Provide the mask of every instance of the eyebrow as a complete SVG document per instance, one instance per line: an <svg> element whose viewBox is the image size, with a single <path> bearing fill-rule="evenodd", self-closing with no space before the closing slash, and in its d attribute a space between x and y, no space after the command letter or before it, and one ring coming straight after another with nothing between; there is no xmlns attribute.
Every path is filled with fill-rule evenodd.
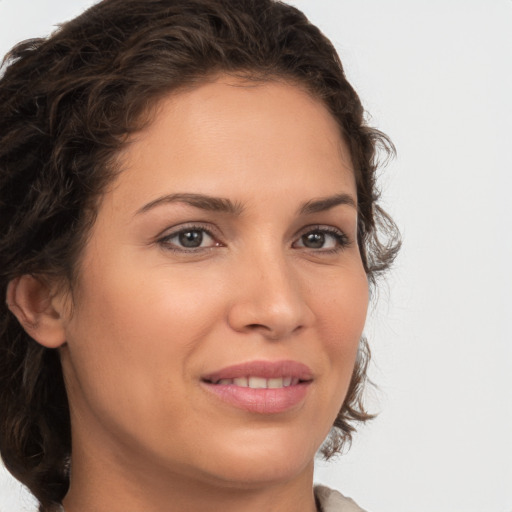
<svg viewBox="0 0 512 512"><path fill-rule="evenodd" d="M328 210L339 205L347 205L357 209L357 203L351 195L342 193L309 201L305 203L300 207L299 212L302 215L312 214Z"/></svg>
<svg viewBox="0 0 512 512"><path fill-rule="evenodd" d="M160 205L172 203L184 203L203 210L227 213L231 214L238 215L243 211L243 206L239 203L235 203L230 200L231 199L208 196L208 195L189 193L176 193L174 194L164 195L146 204L136 212L136 215L144 213Z"/></svg>
<svg viewBox="0 0 512 512"><path fill-rule="evenodd" d="M160 205L174 203L184 203L197 208L205 210L239 215L243 212L244 208L241 203L236 203L226 198L215 197L201 194L189 193L176 193L162 196L148 203L138 210L137 209L136 215L144 213ZM350 194L337 194L330 196L308 201L299 207L299 215L306 215L325 211L340 205L347 205L357 209L356 202Z"/></svg>

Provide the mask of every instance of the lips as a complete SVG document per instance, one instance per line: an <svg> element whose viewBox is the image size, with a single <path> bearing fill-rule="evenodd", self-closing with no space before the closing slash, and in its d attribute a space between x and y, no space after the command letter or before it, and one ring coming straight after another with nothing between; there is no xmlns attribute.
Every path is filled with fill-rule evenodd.
<svg viewBox="0 0 512 512"><path fill-rule="evenodd" d="M290 376L282 377L278 377L266 379L265 377L253 376L248 376L246 377L240 377L232 379L221 379L216 382L212 382L213 384L222 385L234 385L236 386L254 389L274 389L286 387L293 385L297 385L300 381L299 379Z"/></svg>
<svg viewBox="0 0 512 512"><path fill-rule="evenodd" d="M203 376L201 380L203 387L222 401L227 404L250 412L262 414L275 414L284 412L297 407L304 401L313 378L311 369L304 364L293 361L279 361L275 362L263 361L254 361L227 367Z"/></svg>
<svg viewBox="0 0 512 512"><path fill-rule="evenodd" d="M221 379L233 379L253 376L268 379L289 377L303 381L313 380L312 370L307 366L301 363L293 361L286 360L273 362L269 361L253 361L227 367L215 372L203 376L202 380L214 383L218 383Z"/></svg>

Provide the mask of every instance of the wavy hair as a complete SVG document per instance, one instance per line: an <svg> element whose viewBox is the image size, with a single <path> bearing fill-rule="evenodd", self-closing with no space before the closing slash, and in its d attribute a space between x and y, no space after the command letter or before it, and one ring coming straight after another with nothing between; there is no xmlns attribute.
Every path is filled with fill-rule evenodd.
<svg viewBox="0 0 512 512"><path fill-rule="evenodd" d="M340 59L331 43L298 9L274 0L104 0L62 26L48 38L21 42L5 57L0 80L0 293L5 297L9 281L24 274L64 278L71 285L75 279L81 252L95 218L98 199L118 171L114 163L129 135L141 129L152 118L149 114L160 98L183 87L191 87L219 73L231 73L258 80L283 79L300 86L324 103L337 121L351 152L356 178L359 214L358 237L362 260L372 288L378 276L388 269L399 248L399 236L391 219L378 205L379 194L375 183L380 154L393 154L394 147L385 135L367 125L361 101L346 79ZM70 415L58 351L42 347L27 334L2 300L0 304L0 452L7 469L38 498L41 512L55 511L68 490L71 443ZM323 451L327 458L351 440L355 422L364 422L372 416L365 411L361 397L369 358L368 345L363 338L348 392Z"/></svg>

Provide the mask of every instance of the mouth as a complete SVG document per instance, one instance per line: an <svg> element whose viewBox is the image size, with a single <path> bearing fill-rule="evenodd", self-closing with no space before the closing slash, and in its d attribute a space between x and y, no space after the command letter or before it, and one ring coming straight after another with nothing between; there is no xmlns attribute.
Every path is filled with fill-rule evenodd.
<svg viewBox="0 0 512 512"><path fill-rule="evenodd" d="M301 363L290 361L279 361L275 362L261 361L254 361L224 368L216 372L203 376L201 380L203 387L226 404L249 412L261 414L276 414L300 407L307 395L309 386L314 381L311 369Z"/></svg>
<svg viewBox="0 0 512 512"><path fill-rule="evenodd" d="M289 376L284 377L268 378L257 376L248 376L246 377L240 377L231 379L227 378L220 379L214 382L212 381L205 381L215 385L232 385L246 388L257 389L278 389L296 385L302 382L306 382L295 377Z"/></svg>

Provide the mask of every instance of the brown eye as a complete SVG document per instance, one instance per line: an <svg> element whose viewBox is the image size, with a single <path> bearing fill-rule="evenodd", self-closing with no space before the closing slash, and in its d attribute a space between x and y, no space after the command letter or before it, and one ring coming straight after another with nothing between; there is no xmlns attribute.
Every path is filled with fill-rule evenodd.
<svg viewBox="0 0 512 512"><path fill-rule="evenodd" d="M160 239L159 243L167 249L178 251L190 251L206 249L217 247L221 245L206 229L198 227L188 227L170 234Z"/></svg>
<svg viewBox="0 0 512 512"><path fill-rule="evenodd" d="M178 234L178 238L180 245L186 248L195 248L200 247L203 241L203 232L199 230L188 230Z"/></svg>
<svg viewBox="0 0 512 512"><path fill-rule="evenodd" d="M293 244L293 248L302 248L327 252L340 250L349 245L349 241L346 235L341 231L332 227L319 227L306 232Z"/></svg>
<svg viewBox="0 0 512 512"><path fill-rule="evenodd" d="M317 231L311 232L304 235L301 238L303 246L314 249L319 249L324 247L326 237L324 233Z"/></svg>

